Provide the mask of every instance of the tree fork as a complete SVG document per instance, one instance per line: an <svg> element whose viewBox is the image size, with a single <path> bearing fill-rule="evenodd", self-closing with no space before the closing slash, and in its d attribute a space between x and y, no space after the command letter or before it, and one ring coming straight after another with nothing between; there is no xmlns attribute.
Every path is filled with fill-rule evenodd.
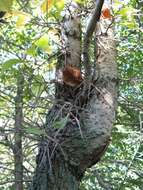
<svg viewBox="0 0 143 190"><path fill-rule="evenodd" d="M76 113L72 112L73 108L79 109L77 105L75 105L75 96L69 99L65 99L67 94L74 91L74 89L65 85L61 85L59 91L57 90L60 95L58 97L55 104L49 112L47 118L46 127L47 133L54 140L50 140L45 137L41 142L39 146L39 152L37 158L37 166L31 189L34 190L78 190L80 182L86 169L97 163L107 148L110 141L111 131L115 116L115 112L117 100L117 75L116 50L115 41L112 28L108 29L106 35L103 35L99 28L97 26L97 48L98 56L96 62L98 70L99 76L98 80L94 81L89 81L89 83L92 87L92 93L89 97L83 109L82 106L77 118ZM56 130L53 126L54 122L61 120L66 117L68 118L63 128ZM72 44L72 51L77 38L73 40L75 43L69 43L68 38L66 42L71 48L70 44ZM69 31L68 35L70 42L72 42L73 37ZM101 20L100 24L105 28L104 24L109 24ZM72 55L68 57L70 62L72 62ZM69 27L77 32L77 28ZM70 19L67 24L70 25ZM82 88L80 88L81 94L82 92ZM73 115L70 115L71 111Z"/></svg>

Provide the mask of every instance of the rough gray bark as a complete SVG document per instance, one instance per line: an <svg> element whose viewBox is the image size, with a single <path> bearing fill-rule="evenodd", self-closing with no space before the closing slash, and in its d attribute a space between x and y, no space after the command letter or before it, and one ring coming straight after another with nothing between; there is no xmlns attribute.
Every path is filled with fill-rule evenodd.
<svg viewBox="0 0 143 190"><path fill-rule="evenodd" d="M64 60L63 64L66 65L66 64L75 66L79 67L80 66L81 54L81 28L80 17L75 16L71 17L70 15L66 15L62 25L62 33L63 49L64 50L63 54L65 54L64 59Z"/></svg>
<svg viewBox="0 0 143 190"><path fill-rule="evenodd" d="M39 148L39 153L37 157L37 166L31 189L34 190L78 190L80 182L84 174L85 170L98 162L105 151L110 141L111 131L115 117L115 113L117 98L117 76L116 53L115 41L112 28L105 29L109 25L107 20L101 20L96 30L96 35L97 41L96 45L97 49L96 60L96 65L98 76L93 76L93 81L85 81L78 87L76 89L66 85L59 85L56 92L59 96L56 96L56 102L48 114L46 128L48 134L52 140L46 138L42 139ZM70 53L75 49L73 45L81 42L76 33L79 31L74 29L73 18L71 18L71 22L72 26L70 32L63 32L66 36L67 40L74 38L74 43L67 43L73 47L67 47L71 50ZM79 60L81 50L79 50L76 60L75 58L75 54L66 57L66 64L70 64L79 66ZM62 128L56 130L53 126L57 121L61 121L62 117L66 122L62 122ZM103 28L106 32L102 33ZM77 27L77 22L74 27ZM70 19L68 23L70 26ZM76 22L75 18L74 22Z"/></svg>
<svg viewBox="0 0 143 190"><path fill-rule="evenodd" d="M15 98L15 132L14 139L15 139L13 151L14 157L14 167L15 173L14 171L15 181L15 189L18 190L23 190L23 160L22 143L22 132L23 114L23 97L24 79L22 73L19 73L18 77L17 78L17 94Z"/></svg>

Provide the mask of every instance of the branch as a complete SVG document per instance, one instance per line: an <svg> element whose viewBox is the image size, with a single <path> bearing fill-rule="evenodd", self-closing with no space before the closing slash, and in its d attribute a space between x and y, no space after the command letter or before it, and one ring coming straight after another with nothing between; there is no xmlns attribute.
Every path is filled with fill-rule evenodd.
<svg viewBox="0 0 143 190"><path fill-rule="evenodd" d="M97 179L100 186L105 190L110 190L113 188L111 188L109 183L104 181L103 179L104 178L100 176L97 170L96 171L95 169L94 174Z"/></svg>
<svg viewBox="0 0 143 190"><path fill-rule="evenodd" d="M85 68L85 73L86 77L90 75L91 75L91 68L89 56L89 49L90 41L92 37L94 30L95 32L96 25L100 18L102 6L103 6L104 0L97 0L97 2L96 6L92 15L89 23L87 27L87 29L85 33L83 45L83 60Z"/></svg>

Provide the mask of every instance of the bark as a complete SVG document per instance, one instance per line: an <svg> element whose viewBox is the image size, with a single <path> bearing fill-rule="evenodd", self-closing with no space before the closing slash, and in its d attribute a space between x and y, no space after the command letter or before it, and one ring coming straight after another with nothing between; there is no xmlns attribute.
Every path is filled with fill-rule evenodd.
<svg viewBox="0 0 143 190"><path fill-rule="evenodd" d="M95 3L97 4L93 12L93 14L90 20L84 36L83 54L83 60L85 68L85 74L88 75L87 77L90 78L89 75L91 74L91 66L89 56L89 47L90 43L93 33L95 30L96 25L100 18L102 6L103 6L104 0L99 0Z"/></svg>
<svg viewBox="0 0 143 190"><path fill-rule="evenodd" d="M37 166L31 189L34 190L78 190L80 182L87 168L90 167L98 162L108 146L110 140L112 127L115 117L115 113L117 98L117 76L116 53L115 41L112 28L108 28L110 24L105 20L101 20L96 29L96 48L97 46L96 55L96 73L98 73L98 77L93 75L93 81L84 81L78 88L73 88L63 84L59 84L56 89L57 96L56 97L56 102L50 111L47 116L46 130L52 141L47 138L43 138L39 146L39 152L37 156ZM68 48L74 50L74 44L80 44L80 38L78 38L76 32L78 32L77 28L79 21L76 24L76 18L74 18L75 25L73 25L73 17L70 23L68 19L68 24L72 24L69 32L64 32L64 34L67 39ZM70 64L79 65L80 59L79 59L81 50L78 50L78 55L74 54L70 50L71 56L66 56L66 64ZM53 128L57 121L62 127L58 129ZM68 39L72 41L73 38L75 43L68 43Z"/></svg>
<svg viewBox="0 0 143 190"><path fill-rule="evenodd" d="M15 142L13 151L14 155L14 162L15 174L14 172L15 180L15 189L18 190L23 190L23 160L22 143L22 131L23 115L23 93L24 79L22 74L20 72L17 78L17 94L15 98L15 137L14 135Z"/></svg>

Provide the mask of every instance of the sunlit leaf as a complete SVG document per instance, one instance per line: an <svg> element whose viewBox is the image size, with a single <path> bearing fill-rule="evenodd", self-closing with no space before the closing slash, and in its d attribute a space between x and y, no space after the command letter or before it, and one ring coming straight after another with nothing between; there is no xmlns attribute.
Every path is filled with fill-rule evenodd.
<svg viewBox="0 0 143 190"><path fill-rule="evenodd" d="M55 1L55 3L54 3L57 8L61 11L64 7L65 3L65 0L58 0L60 1Z"/></svg>
<svg viewBox="0 0 143 190"><path fill-rule="evenodd" d="M13 5L13 0L0 0L0 11L11 11L12 3Z"/></svg>
<svg viewBox="0 0 143 190"><path fill-rule="evenodd" d="M51 48L49 42L49 38L47 34L44 35L37 40L35 44L40 48L47 52L47 53L51 53Z"/></svg>
<svg viewBox="0 0 143 190"><path fill-rule="evenodd" d="M125 7L120 10L119 13L122 17L126 17L130 18L132 16L136 13L136 9L132 8L134 7L129 6L127 7Z"/></svg>
<svg viewBox="0 0 143 190"><path fill-rule="evenodd" d="M17 11L13 11L12 14L12 16L16 16L17 17L16 26L19 28L25 26L25 24L26 24L30 21L31 17L30 14L25 13L23 12Z"/></svg>
<svg viewBox="0 0 143 190"><path fill-rule="evenodd" d="M44 0L41 6L41 9L43 13L48 13L48 12L52 5L53 1L54 0Z"/></svg>
<svg viewBox="0 0 143 190"><path fill-rule="evenodd" d="M30 46L30 48L26 50L26 54L30 55L34 57L37 55L36 46L34 45L33 44L31 48Z"/></svg>
<svg viewBox="0 0 143 190"><path fill-rule="evenodd" d="M129 28L130 29L135 29L137 27L137 23L133 20L131 21L127 21L123 23L123 26L125 26Z"/></svg>
<svg viewBox="0 0 143 190"><path fill-rule="evenodd" d="M63 9L65 4L65 0L58 0L60 1L53 0L53 2L48 15L50 17L58 18L58 20L61 16L61 12Z"/></svg>

